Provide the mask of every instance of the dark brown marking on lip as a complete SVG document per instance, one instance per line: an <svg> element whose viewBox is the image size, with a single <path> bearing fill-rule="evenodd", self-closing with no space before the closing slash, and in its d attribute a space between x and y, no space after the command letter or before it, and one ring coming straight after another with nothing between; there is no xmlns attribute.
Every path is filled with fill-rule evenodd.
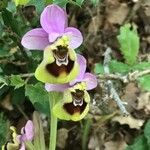
<svg viewBox="0 0 150 150"><path fill-rule="evenodd" d="M68 58L68 65L67 66L62 64L63 65L59 66L56 64L56 61L52 62L54 63L48 64L46 66L46 70L51 74L56 77L58 77L62 72L66 72L68 75L72 69L74 65L74 61L73 61Z"/></svg>
<svg viewBox="0 0 150 150"><path fill-rule="evenodd" d="M76 88L76 92L71 92L71 93L74 99L75 98L76 100L80 99L78 100L83 99L84 95L84 91L77 89Z"/></svg>
<svg viewBox="0 0 150 150"><path fill-rule="evenodd" d="M66 111L71 115L72 115L78 112L78 113L82 114L82 113L85 109L87 105L87 104L83 99L83 105L81 106L77 105L79 106L75 106L74 107L73 102L69 103L65 103L63 106Z"/></svg>
<svg viewBox="0 0 150 150"><path fill-rule="evenodd" d="M87 104L83 99L84 97L84 91L77 89L76 88L75 92L71 92L72 98L78 100L79 101L83 100L83 102L82 106L77 105L76 107L73 103L74 102L64 104L64 106L63 106L66 111L71 115L72 115L77 112L81 114L84 110Z"/></svg>
<svg viewBox="0 0 150 150"><path fill-rule="evenodd" d="M66 57L68 52L68 48L63 46L57 46L57 49L53 50L53 52L58 58L62 59Z"/></svg>

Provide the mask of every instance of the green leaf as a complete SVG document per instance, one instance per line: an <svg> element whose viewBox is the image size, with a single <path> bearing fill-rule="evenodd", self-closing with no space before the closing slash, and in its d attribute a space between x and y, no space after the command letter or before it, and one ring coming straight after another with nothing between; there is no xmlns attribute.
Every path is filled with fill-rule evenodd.
<svg viewBox="0 0 150 150"><path fill-rule="evenodd" d="M143 62L136 64L133 66L132 67L133 72L134 70L138 70L141 71L146 69L150 69L150 62Z"/></svg>
<svg viewBox="0 0 150 150"><path fill-rule="evenodd" d="M111 60L113 61L110 61L109 65L110 73L118 73L125 74L131 71L137 71L135 70L140 71L147 69L149 69L150 67L150 62L141 62L134 65L132 67L124 63L120 62L116 60ZM94 72L97 74L104 74L104 69L102 64L98 63L97 62L94 66Z"/></svg>
<svg viewBox="0 0 150 150"><path fill-rule="evenodd" d="M2 96L6 95L7 92L8 94L9 88L8 86L4 86L4 87L0 89L0 101L3 100L4 97Z"/></svg>
<svg viewBox="0 0 150 150"><path fill-rule="evenodd" d="M1 0L0 3L0 11L5 8L7 7L8 0Z"/></svg>
<svg viewBox="0 0 150 150"><path fill-rule="evenodd" d="M135 139L134 143L126 148L125 150L148 150L149 148L148 147L146 137L145 139L144 135L140 136L139 137Z"/></svg>
<svg viewBox="0 0 150 150"><path fill-rule="evenodd" d="M12 31L19 35L20 35L20 27L18 22L14 17L13 15L9 10L5 9L2 11L2 17L5 25L10 28L12 29Z"/></svg>
<svg viewBox="0 0 150 150"><path fill-rule="evenodd" d="M120 33L117 37L118 40L120 45L120 49L124 57L127 64L132 65L136 63L136 61L139 49L139 35L138 37L136 26L131 26L131 24L126 24L120 28Z"/></svg>
<svg viewBox="0 0 150 150"><path fill-rule="evenodd" d="M91 0L92 4L95 6L97 6L100 0Z"/></svg>
<svg viewBox="0 0 150 150"><path fill-rule="evenodd" d="M65 7L68 2L68 0L60 0L62 1L58 0L53 0L53 3L62 7Z"/></svg>
<svg viewBox="0 0 150 150"><path fill-rule="evenodd" d="M0 68L0 73L3 73L3 71L1 67Z"/></svg>
<svg viewBox="0 0 150 150"><path fill-rule="evenodd" d="M0 75L0 83L2 83L6 85L10 84L9 83L9 82L4 76Z"/></svg>
<svg viewBox="0 0 150 150"><path fill-rule="evenodd" d="M6 45L2 47L0 45L0 58L3 58L4 60L4 57L10 57L12 55L9 50L9 49Z"/></svg>
<svg viewBox="0 0 150 150"><path fill-rule="evenodd" d="M114 60L112 60L109 65L110 71L112 73L128 73L130 71L130 67L128 65L118 61Z"/></svg>
<svg viewBox="0 0 150 150"><path fill-rule="evenodd" d="M7 141L9 137L9 130L10 124L8 120L6 120L6 119L1 112L0 117L0 146L1 148L3 144L4 145Z"/></svg>
<svg viewBox="0 0 150 150"><path fill-rule="evenodd" d="M7 8L10 12L15 13L17 8L14 2L15 1L9 1L8 4Z"/></svg>
<svg viewBox="0 0 150 150"><path fill-rule="evenodd" d="M146 124L144 130L144 134L147 140L147 142L150 148L150 119Z"/></svg>
<svg viewBox="0 0 150 150"><path fill-rule="evenodd" d="M102 64L98 63L97 62L94 66L94 73L99 74L104 74L104 69Z"/></svg>
<svg viewBox="0 0 150 150"><path fill-rule="evenodd" d="M82 5L85 0L76 0L76 2L80 7Z"/></svg>
<svg viewBox="0 0 150 150"><path fill-rule="evenodd" d="M45 3L46 5L53 4L53 0L45 0Z"/></svg>
<svg viewBox="0 0 150 150"><path fill-rule="evenodd" d="M25 99L25 91L24 87L21 87L21 88L14 90L13 89L12 98L12 103L16 105L19 105L23 103Z"/></svg>
<svg viewBox="0 0 150 150"><path fill-rule="evenodd" d="M40 14L43 10L45 7L45 2L47 1L43 0L30 0L28 4L29 5L34 5L36 8L37 13Z"/></svg>
<svg viewBox="0 0 150 150"><path fill-rule="evenodd" d="M9 84L16 87L14 88L17 89L25 85L25 81L22 79L20 75L11 75L10 80L11 83Z"/></svg>
<svg viewBox="0 0 150 150"><path fill-rule="evenodd" d="M144 75L146 76L141 76L143 77L138 78L138 82L139 84L144 90L149 91L150 91L150 75Z"/></svg>
<svg viewBox="0 0 150 150"><path fill-rule="evenodd" d="M128 65L118 61L114 60L112 60L111 62L110 60L109 66L110 72L113 73L128 73L131 69L129 65L128 67ZM96 63L94 67L94 72L97 74L104 74L104 69L102 64L98 63Z"/></svg>
<svg viewBox="0 0 150 150"><path fill-rule="evenodd" d="M30 100L37 110L46 114L49 115L49 97L48 93L45 89L43 85L44 84L38 83L34 85L26 85L25 90L25 95L28 96Z"/></svg>

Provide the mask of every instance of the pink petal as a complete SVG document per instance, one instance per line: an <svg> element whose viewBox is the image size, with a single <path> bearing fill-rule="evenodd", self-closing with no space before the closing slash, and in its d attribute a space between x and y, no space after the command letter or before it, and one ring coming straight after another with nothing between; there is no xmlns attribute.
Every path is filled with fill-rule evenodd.
<svg viewBox="0 0 150 150"><path fill-rule="evenodd" d="M97 88L97 80L96 76L90 73L85 73L84 78L83 76L83 81L85 81L87 86L87 90L90 90L95 88L96 86Z"/></svg>
<svg viewBox="0 0 150 150"><path fill-rule="evenodd" d="M25 132L27 140L32 141L34 135L33 122L30 120L29 119L25 126Z"/></svg>
<svg viewBox="0 0 150 150"><path fill-rule="evenodd" d="M67 21L66 17L67 18L66 14L63 9L62 10L59 6L52 4L54 5L50 5L45 8L41 15L40 21L41 23L42 28L48 33L53 33L51 32L59 33L63 33L66 25L66 19Z"/></svg>
<svg viewBox="0 0 150 150"><path fill-rule="evenodd" d="M17 137L16 138L19 143L23 142L21 140L21 135L17 135Z"/></svg>
<svg viewBox="0 0 150 150"><path fill-rule="evenodd" d="M68 87L69 89L69 84L52 84L46 83L45 86L45 88L48 92L53 91L57 91L62 92L66 90Z"/></svg>
<svg viewBox="0 0 150 150"><path fill-rule="evenodd" d="M71 86L78 82L81 82L83 79L86 69L86 60L82 55L78 54L77 55L77 63L78 63L80 67L80 71L79 74L76 79L75 79L69 83Z"/></svg>
<svg viewBox="0 0 150 150"><path fill-rule="evenodd" d="M25 150L25 144L23 143L22 142L21 147L19 150Z"/></svg>
<svg viewBox="0 0 150 150"><path fill-rule="evenodd" d="M49 36L49 42L51 42L51 43L55 41L57 38L61 36L61 34L57 33L50 33Z"/></svg>
<svg viewBox="0 0 150 150"><path fill-rule="evenodd" d="M37 28L35 29L34 29L26 33L23 37L21 42L24 47L28 49L39 50L43 50L47 45L48 47L49 42L48 38L48 34L41 28Z"/></svg>
<svg viewBox="0 0 150 150"><path fill-rule="evenodd" d="M73 27L69 27L65 29L65 31L64 35L67 35L68 36L70 40L70 45L69 43L70 48L74 49L78 47L82 44L83 40L83 37L80 31L77 29Z"/></svg>

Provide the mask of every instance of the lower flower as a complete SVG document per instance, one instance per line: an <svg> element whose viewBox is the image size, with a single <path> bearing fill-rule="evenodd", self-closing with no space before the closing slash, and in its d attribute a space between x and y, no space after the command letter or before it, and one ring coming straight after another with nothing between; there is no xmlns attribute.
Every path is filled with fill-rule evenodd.
<svg viewBox="0 0 150 150"><path fill-rule="evenodd" d="M2 146L2 150L23 150L27 149L25 147L25 143L29 141L32 141L33 139L34 133L33 124L31 120L28 120L27 124L26 122L25 128L24 126L21 130L21 135L18 135L16 131L15 127L11 126L13 127L10 127L10 128L12 132L12 136L11 134L12 139L10 141L6 142L6 144Z"/></svg>
<svg viewBox="0 0 150 150"><path fill-rule="evenodd" d="M79 83L78 83L72 87L66 90L63 95L63 99L56 104L53 109L53 111L54 115L60 119L67 120L78 121L84 118L88 112L89 111L89 107L90 97L87 91L86 90L86 84L83 82Z"/></svg>

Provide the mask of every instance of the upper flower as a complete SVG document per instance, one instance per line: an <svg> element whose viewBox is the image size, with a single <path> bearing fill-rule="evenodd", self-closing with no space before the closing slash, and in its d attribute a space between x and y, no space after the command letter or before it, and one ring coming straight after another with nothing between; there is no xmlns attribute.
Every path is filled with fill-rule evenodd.
<svg viewBox="0 0 150 150"><path fill-rule="evenodd" d="M29 49L36 49L41 50L45 49L46 46L50 45L58 39L65 35L66 36L67 36L69 40L69 44L68 46L73 49L74 49L80 46L83 41L83 38L81 32L77 29L73 27L68 27L67 16L66 12L63 9L56 5L52 4L52 5L47 6L42 13L40 19L40 21L42 28L37 28L30 31L26 33L23 37L21 42L23 46Z"/></svg>
<svg viewBox="0 0 150 150"><path fill-rule="evenodd" d="M68 47L68 37L66 36L64 36L60 38L51 45L46 47L44 51L44 55L43 60L39 66L37 68L35 72L35 76L38 80L43 82L46 83L67 83L71 81L76 78L79 72L79 65L78 60L80 56L76 54L74 50Z"/></svg>

